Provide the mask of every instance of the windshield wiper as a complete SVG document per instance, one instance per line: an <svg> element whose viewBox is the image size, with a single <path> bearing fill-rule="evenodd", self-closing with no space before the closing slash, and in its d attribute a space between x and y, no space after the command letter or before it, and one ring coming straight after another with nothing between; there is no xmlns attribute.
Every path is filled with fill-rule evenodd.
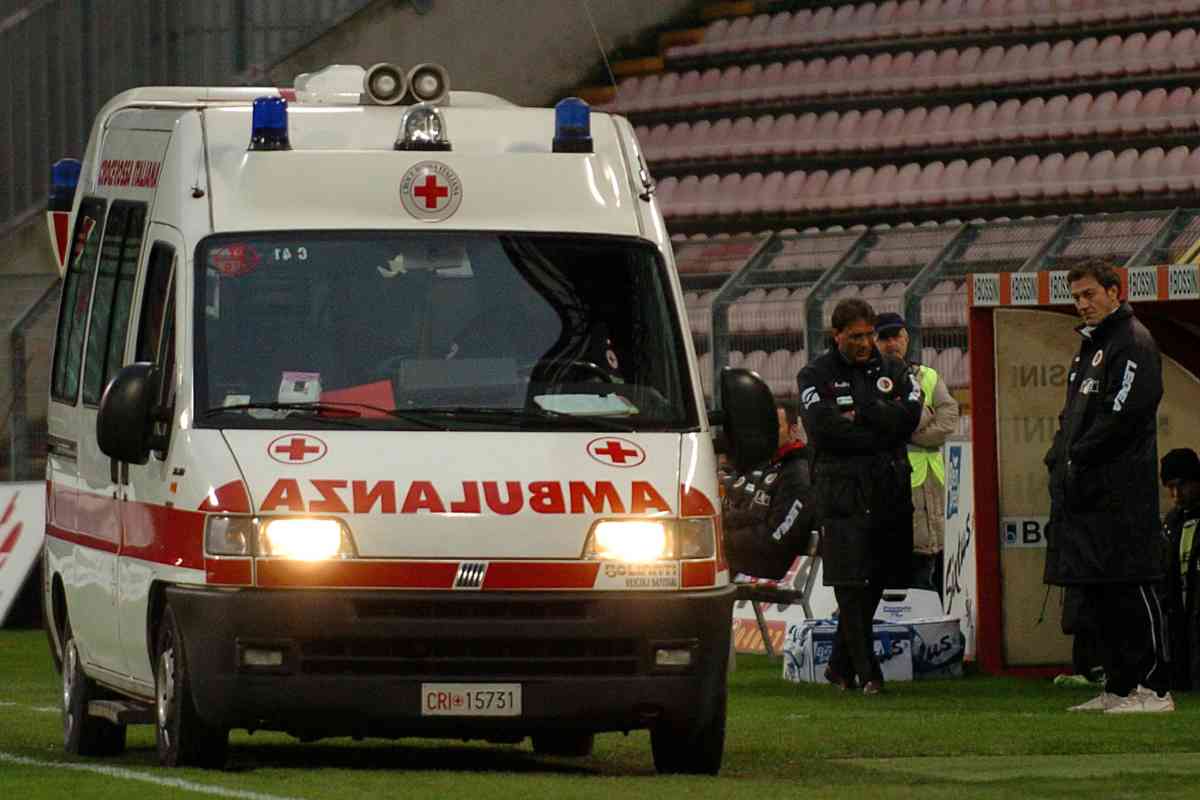
<svg viewBox="0 0 1200 800"><path fill-rule="evenodd" d="M279 410L298 412L310 412L304 414L305 418L320 420L325 422L350 424L355 427L364 427L353 421L362 417L361 412L355 409L367 409L429 429L445 430L444 426L419 417L414 417L403 411L396 409L389 409L364 403L336 401L279 402L278 401L241 403L211 408L205 411L202 416L207 417L230 411L244 411L256 409Z"/></svg>
<svg viewBox="0 0 1200 800"><path fill-rule="evenodd" d="M549 422L564 423L583 428L593 425L603 430L627 432L634 432L636 429L627 424L600 417L574 414L544 409L527 409L457 406L458 407L409 409L402 412L409 415L418 414L443 415L448 417L465 420L476 419L504 419L516 422Z"/></svg>

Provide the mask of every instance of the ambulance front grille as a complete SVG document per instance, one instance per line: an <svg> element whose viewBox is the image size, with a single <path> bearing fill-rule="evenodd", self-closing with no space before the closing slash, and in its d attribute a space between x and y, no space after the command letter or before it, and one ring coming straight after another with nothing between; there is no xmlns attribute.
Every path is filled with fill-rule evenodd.
<svg viewBox="0 0 1200 800"><path fill-rule="evenodd" d="M483 619L490 620L584 620L590 616L591 603L587 601L559 601L545 600L523 601L479 599L465 600L458 596L452 602L429 600L383 599L365 599L355 601L355 611L358 618L441 620Z"/></svg>
<svg viewBox="0 0 1200 800"><path fill-rule="evenodd" d="M629 638L571 639L499 639L424 638L420 639L323 639L300 642L300 669L307 674L491 677L552 676L556 675L587 676L633 675L638 672L639 663L637 641Z"/></svg>

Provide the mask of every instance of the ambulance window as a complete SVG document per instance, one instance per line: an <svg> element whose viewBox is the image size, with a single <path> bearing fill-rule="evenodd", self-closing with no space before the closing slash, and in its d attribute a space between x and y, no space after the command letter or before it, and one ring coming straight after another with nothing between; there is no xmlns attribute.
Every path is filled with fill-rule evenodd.
<svg viewBox="0 0 1200 800"><path fill-rule="evenodd" d="M84 372L83 399L84 405L98 405L103 389L120 368L125 344L138 260L145 222L145 203L115 202L110 211L104 234L95 282L93 311L89 325Z"/></svg>
<svg viewBox="0 0 1200 800"><path fill-rule="evenodd" d="M160 358L159 346L163 330L163 325L174 263L174 250L168 245L161 243L154 243L148 262L144 294L136 348L135 362L158 362Z"/></svg>
<svg viewBox="0 0 1200 800"><path fill-rule="evenodd" d="M175 398L175 382L174 378L175 350L174 324L175 316L175 288L174 279L175 251L168 245L158 242L153 245L148 261L143 303L139 322L135 355L137 361L158 363L161 378L155 403L162 413L156 414L155 433L165 442L171 431L171 426L162 420L172 418ZM159 458L165 458L165 452L158 452Z"/></svg>
<svg viewBox="0 0 1200 800"><path fill-rule="evenodd" d="M52 396L58 401L75 404L78 394L83 341L105 213L105 200L86 197L81 203L76 222L72 245L61 302L52 375Z"/></svg>

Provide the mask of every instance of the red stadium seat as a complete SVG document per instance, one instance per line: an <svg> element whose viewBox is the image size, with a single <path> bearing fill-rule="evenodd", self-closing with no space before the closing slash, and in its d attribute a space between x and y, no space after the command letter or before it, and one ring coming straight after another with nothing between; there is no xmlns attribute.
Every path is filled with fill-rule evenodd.
<svg viewBox="0 0 1200 800"><path fill-rule="evenodd" d="M971 201L981 203L1015 199L1015 193L1010 191L1011 183L1011 176L1017 163L1015 158L1011 156L1006 156L995 160L980 185L972 190Z"/></svg>
<svg viewBox="0 0 1200 800"><path fill-rule="evenodd" d="M1039 174L1041 159L1036 155L1027 155L1019 160L1015 166L1009 178L1009 184L999 199L1003 200L1032 199L1036 196L1040 196L1040 192L1035 195ZM1031 193L1026 196L1026 192Z"/></svg>
<svg viewBox="0 0 1200 800"><path fill-rule="evenodd" d="M952 109L947 105L939 105L932 109L928 114L919 130L906 137L902 145L908 147L921 147L930 144L935 136L945 129L952 114Z"/></svg>
<svg viewBox="0 0 1200 800"><path fill-rule="evenodd" d="M1113 170L1115 190L1121 195L1134 195L1140 192L1139 170L1149 170L1153 173L1157 171L1157 163L1147 163L1143 166L1144 156L1152 151L1150 149L1141 154L1135 149L1129 148L1122 151L1117 157ZM1161 148L1152 148L1161 156Z"/></svg>
<svg viewBox="0 0 1200 800"><path fill-rule="evenodd" d="M1166 100L1166 89L1158 89L1143 95L1135 89L1122 95L1109 119L1100 121L1096 128L1100 136L1116 136L1122 134L1129 136L1145 132L1148 124L1152 118L1161 118L1160 108ZM1158 108L1146 100L1153 95L1158 98Z"/></svg>
<svg viewBox="0 0 1200 800"><path fill-rule="evenodd" d="M1081 117L1072 121L1072 133L1076 136L1082 137L1091 136L1097 133L1100 124L1105 120L1114 116L1119 97L1115 91L1106 91L1097 96L1085 114Z"/></svg>
<svg viewBox="0 0 1200 800"><path fill-rule="evenodd" d="M927 191L922 198L923 203L933 205L942 205L949 201L951 191L957 190L962 187L969 164L965 159L956 159L947 164L938 185Z"/></svg>
<svg viewBox="0 0 1200 800"><path fill-rule="evenodd" d="M1053 195L1052 188L1058 185L1059 176L1065 162L1065 156L1061 153L1053 153L1040 159L1037 168L1033 182L1019 187L1019 194L1022 200L1034 200Z"/></svg>
<svg viewBox="0 0 1200 800"><path fill-rule="evenodd" d="M781 212L783 207L783 192L787 176L781 171L775 170L766 175L763 181L758 195L749 203L752 209L749 213L762 213L773 214Z"/></svg>
<svg viewBox="0 0 1200 800"><path fill-rule="evenodd" d="M847 188L853 175L850 169L844 168L838 170L831 175L822 196L813 199L816 208L844 208Z"/></svg>
<svg viewBox="0 0 1200 800"><path fill-rule="evenodd" d="M1068 192L1071 197L1080 198L1091 196L1107 196L1115 193L1114 168L1116 157L1112 150L1104 150L1089 157L1078 182L1068 185Z"/></svg>
<svg viewBox="0 0 1200 800"><path fill-rule="evenodd" d="M925 202L925 195L937 191L946 168L945 164L939 160L927 164L922 167L920 174L909 189L898 191L898 204L905 206L921 204Z"/></svg>
<svg viewBox="0 0 1200 800"><path fill-rule="evenodd" d="M1191 188L1190 183L1181 182L1186 174L1186 165L1190 158L1189 148L1182 146L1176 146L1166 153L1155 177L1145 180L1142 187L1145 193L1161 193L1167 191L1187 191Z"/></svg>
<svg viewBox="0 0 1200 800"><path fill-rule="evenodd" d="M1167 99L1164 112L1172 131L1181 132L1194 129L1200 119L1200 108L1193 110L1190 106L1194 98L1194 91L1189 87L1178 87L1170 92Z"/></svg>
<svg viewBox="0 0 1200 800"><path fill-rule="evenodd" d="M1197 31L1191 28L1187 28L1175 32L1164 58L1170 61L1172 65L1163 67L1163 71L1191 71L1196 69L1198 64L1196 48L1197 38Z"/></svg>
<svg viewBox="0 0 1200 800"><path fill-rule="evenodd" d="M1180 164L1177 171L1169 175L1167 179L1169 192L1177 193L1194 193L1200 186L1200 148L1194 148Z"/></svg>

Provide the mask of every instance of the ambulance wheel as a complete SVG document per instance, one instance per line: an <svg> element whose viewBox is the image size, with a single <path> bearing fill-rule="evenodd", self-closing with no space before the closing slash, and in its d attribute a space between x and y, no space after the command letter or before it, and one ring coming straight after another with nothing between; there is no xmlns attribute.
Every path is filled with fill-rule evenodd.
<svg viewBox="0 0 1200 800"><path fill-rule="evenodd" d="M228 750L228 731L207 725L197 714L191 690L191 678L180 631L172 609L167 605L158 633L155 679L156 707L156 743L160 763L165 766L191 766L219 768L224 766Z"/></svg>
<svg viewBox="0 0 1200 800"><path fill-rule="evenodd" d="M88 705L92 700L99 699L100 691L96 684L84 673L79 653L68 622L64 626L63 636L64 640L62 677L63 721L64 750L70 755L97 756L117 755L124 751L126 740L126 726L114 724L105 719L88 714Z"/></svg>
<svg viewBox="0 0 1200 800"><path fill-rule="evenodd" d="M532 736L532 744L534 752L540 755L570 757L586 757L592 754L594 743L594 734L588 733L561 732L550 734L541 734Z"/></svg>
<svg viewBox="0 0 1200 800"><path fill-rule="evenodd" d="M681 725L664 720L651 728L651 747L656 771L661 774L700 774L715 775L719 773L722 762L726 722L727 696L725 681L722 680L717 700L710 714L704 718Z"/></svg>

